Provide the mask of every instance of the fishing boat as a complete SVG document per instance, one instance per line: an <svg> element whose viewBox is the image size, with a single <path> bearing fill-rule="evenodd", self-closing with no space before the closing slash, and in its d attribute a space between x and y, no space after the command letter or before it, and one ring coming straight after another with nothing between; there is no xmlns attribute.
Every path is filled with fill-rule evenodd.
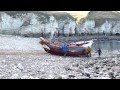
<svg viewBox="0 0 120 90"><path fill-rule="evenodd" d="M91 49L92 43L93 45L93 40L88 40L90 41L84 41L69 43L67 43L67 45L69 49L67 52L66 56L78 56L76 57L80 56L79 57L83 56L87 56L89 53L87 51L90 47ZM45 39L42 37L40 37L40 43L46 52L51 54L63 56L64 54L64 52L62 52L61 48L64 43L60 42L50 42L49 40Z"/></svg>

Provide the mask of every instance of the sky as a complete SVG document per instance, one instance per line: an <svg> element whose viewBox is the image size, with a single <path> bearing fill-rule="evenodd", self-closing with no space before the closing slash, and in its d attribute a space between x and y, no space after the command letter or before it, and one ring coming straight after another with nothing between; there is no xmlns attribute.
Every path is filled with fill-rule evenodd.
<svg viewBox="0 0 120 90"><path fill-rule="evenodd" d="M77 18L77 22L79 22L80 19L86 17L90 11L58 11L61 12L65 12L70 13L73 17ZM112 12L114 12L113 10ZM119 10L118 12L120 12ZM107 11L106 10L106 12L107 12ZM115 10L115 12L116 12L116 11Z"/></svg>
<svg viewBox="0 0 120 90"><path fill-rule="evenodd" d="M71 13L75 12L80 13L88 13L90 11L58 11L61 12L66 12Z"/></svg>
<svg viewBox="0 0 120 90"><path fill-rule="evenodd" d="M63 12L72 13L76 13L87 14L90 12L88 11L60 11L58 12Z"/></svg>
<svg viewBox="0 0 120 90"><path fill-rule="evenodd" d="M61 12L74 13L79 13L85 15L83 14L87 14L91 11L59 11ZM118 12L120 12L119 10ZM113 10L113 12L114 12L114 11Z"/></svg>
<svg viewBox="0 0 120 90"><path fill-rule="evenodd" d="M65 12L69 13L75 18L77 18L77 21L76 22L78 23L80 19L86 17L87 15L90 11L58 11L61 12Z"/></svg>

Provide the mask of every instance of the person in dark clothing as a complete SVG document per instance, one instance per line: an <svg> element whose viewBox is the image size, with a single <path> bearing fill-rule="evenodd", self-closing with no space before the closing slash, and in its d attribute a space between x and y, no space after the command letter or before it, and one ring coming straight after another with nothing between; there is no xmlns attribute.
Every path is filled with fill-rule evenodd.
<svg viewBox="0 0 120 90"><path fill-rule="evenodd" d="M69 49L68 48L67 44L65 43L61 48L61 49L64 54L64 56L66 56Z"/></svg>
<svg viewBox="0 0 120 90"><path fill-rule="evenodd" d="M100 57L102 52L100 48L99 47L98 52L99 57Z"/></svg>

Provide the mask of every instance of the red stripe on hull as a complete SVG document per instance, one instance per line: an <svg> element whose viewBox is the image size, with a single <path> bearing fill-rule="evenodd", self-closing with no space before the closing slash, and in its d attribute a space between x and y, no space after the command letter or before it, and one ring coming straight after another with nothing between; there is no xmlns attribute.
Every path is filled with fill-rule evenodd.
<svg viewBox="0 0 120 90"><path fill-rule="evenodd" d="M56 48L50 48L50 50L47 50L45 49L46 52L50 53L50 54L63 56L64 54L62 51ZM76 52L78 51L74 52L68 51L67 55L65 56L72 56L76 57L81 56L79 57L83 56L87 56L85 52L83 51Z"/></svg>

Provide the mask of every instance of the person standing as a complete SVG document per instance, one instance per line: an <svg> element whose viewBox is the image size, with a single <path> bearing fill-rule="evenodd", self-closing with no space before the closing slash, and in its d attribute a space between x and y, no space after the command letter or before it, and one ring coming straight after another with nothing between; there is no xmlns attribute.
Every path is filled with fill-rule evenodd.
<svg viewBox="0 0 120 90"><path fill-rule="evenodd" d="M92 48L88 47L87 50L87 56L90 57L91 57Z"/></svg>
<svg viewBox="0 0 120 90"><path fill-rule="evenodd" d="M51 32L50 39L50 43L52 43L55 39L56 37L55 32Z"/></svg>
<svg viewBox="0 0 120 90"><path fill-rule="evenodd" d="M61 48L62 52L63 50L64 56L66 56L69 49L68 48L67 44L65 42L64 44Z"/></svg>
<svg viewBox="0 0 120 90"><path fill-rule="evenodd" d="M99 57L100 57L102 52L100 48L99 47L98 52Z"/></svg>

